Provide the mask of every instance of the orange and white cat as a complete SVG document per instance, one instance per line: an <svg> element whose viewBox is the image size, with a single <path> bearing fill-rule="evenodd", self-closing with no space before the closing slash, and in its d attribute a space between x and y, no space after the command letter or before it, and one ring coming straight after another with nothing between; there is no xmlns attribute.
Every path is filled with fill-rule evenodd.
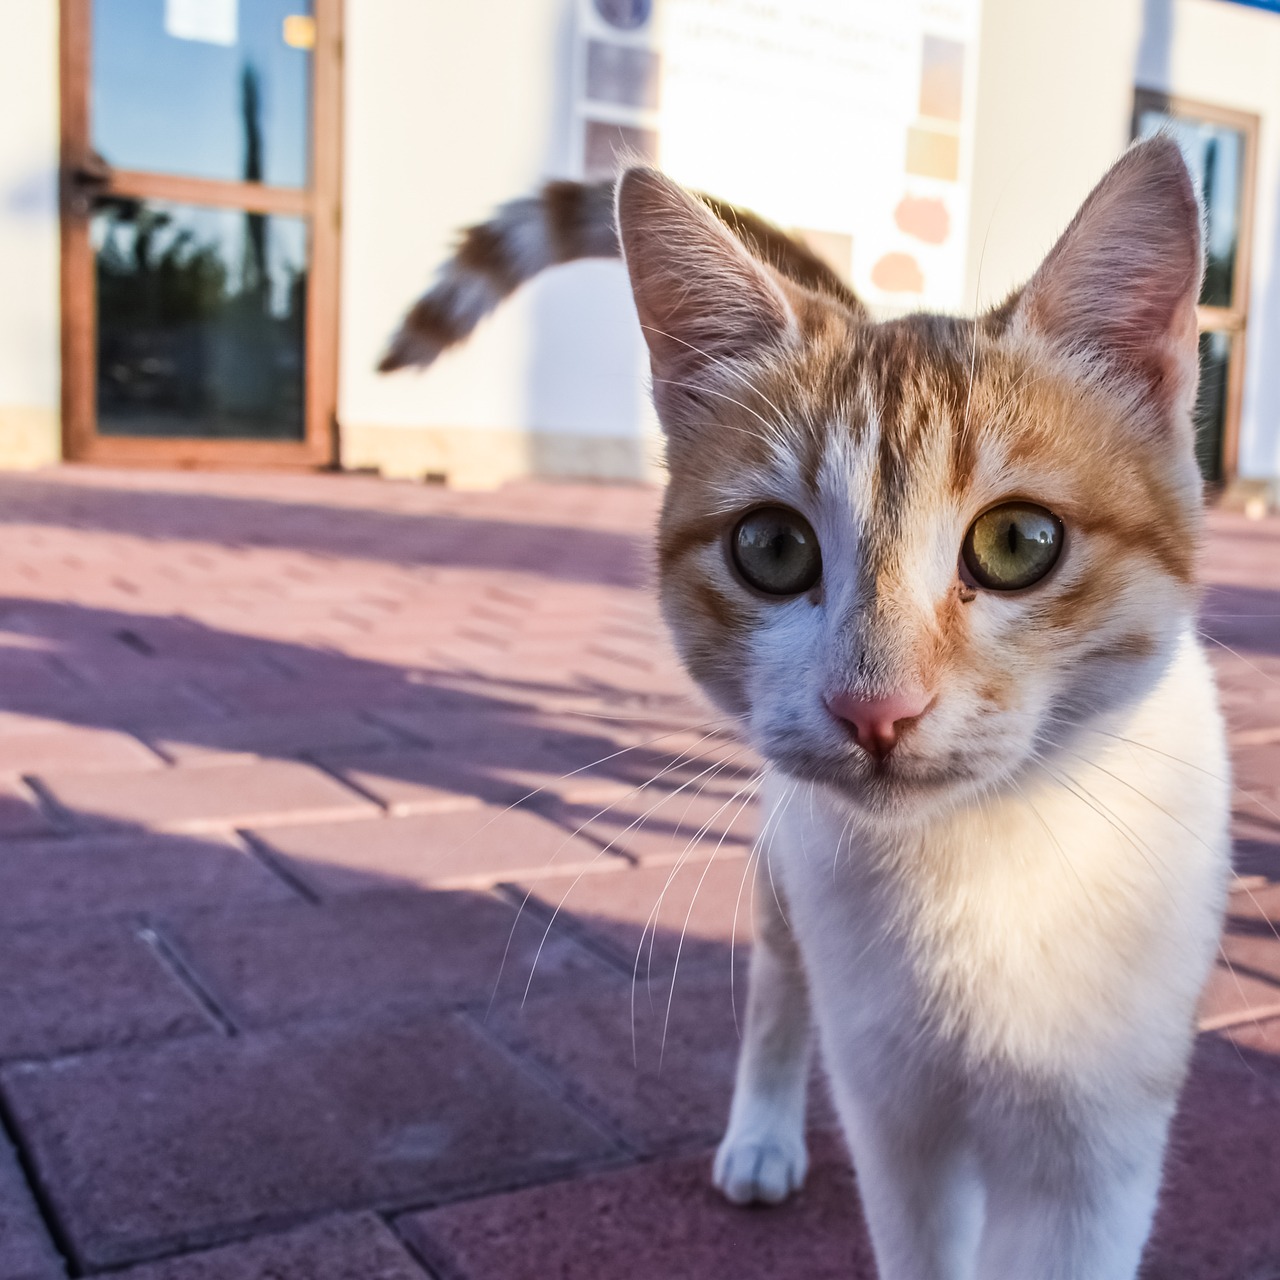
<svg viewBox="0 0 1280 1280"><path fill-rule="evenodd" d="M1132 1280L1156 1205L1168 1127L1189 1060L1197 1001L1215 951L1229 870L1227 758L1212 677L1194 630L1202 493L1191 444L1202 236L1197 198L1175 143L1162 137L1133 146L1102 180L1029 283L999 308L972 321L922 314L875 324L844 285L783 233L642 168L625 172L616 187L616 239L602 189L560 184L473 231L392 344L386 365L427 362L528 276L557 260L622 251L651 355L655 401L667 436L670 478L658 537L662 607L689 671L766 759L772 852L760 891L746 1032L727 1131L715 1159L714 1180L733 1202L781 1201L805 1178L804 1110L813 1027L854 1162L881 1280Z"/></svg>

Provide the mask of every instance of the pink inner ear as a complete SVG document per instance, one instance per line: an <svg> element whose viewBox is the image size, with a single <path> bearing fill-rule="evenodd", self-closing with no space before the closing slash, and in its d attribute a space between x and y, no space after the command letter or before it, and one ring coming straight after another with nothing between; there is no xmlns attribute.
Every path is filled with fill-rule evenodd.
<svg viewBox="0 0 1280 1280"><path fill-rule="evenodd" d="M685 383L718 362L745 355L786 340L794 328L795 317L773 270L754 258L703 203L654 170L632 169L625 173L618 184L618 227L639 317L650 352L659 412L667 426L662 385Z"/></svg>
<svg viewBox="0 0 1280 1280"><path fill-rule="evenodd" d="M1189 173L1176 143L1165 135L1133 145L1099 183L1022 294L1016 310L1026 324L1067 349L1098 352L1117 371L1138 378L1146 389L1171 405L1181 400L1188 404L1194 391L1197 354L1195 310L1202 272L1200 208Z"/></svg>

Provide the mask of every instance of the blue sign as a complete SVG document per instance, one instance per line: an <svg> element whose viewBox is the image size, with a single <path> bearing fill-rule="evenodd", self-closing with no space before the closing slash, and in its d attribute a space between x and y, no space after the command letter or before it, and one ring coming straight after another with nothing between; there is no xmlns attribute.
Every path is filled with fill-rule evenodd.
<svg viewBox="0 0 1280 1280"><path fill-rule="evenodd" d="M1229 2L1240 4L1245 6L1280 14L1280 0L1229 0Z"/></svg>

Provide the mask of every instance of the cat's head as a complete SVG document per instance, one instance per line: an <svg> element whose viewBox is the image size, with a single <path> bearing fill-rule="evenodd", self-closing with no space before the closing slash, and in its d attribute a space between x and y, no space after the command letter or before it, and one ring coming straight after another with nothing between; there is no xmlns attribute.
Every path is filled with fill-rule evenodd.
<svg viewBox="0 0 1280 1280"><path fill-rule="evenodd" d="M831 785L872 817L929 812L1012 778L1082 722L1139 697L1158 677L1195 606L1194 573L1202 500L1190 422L1197 376L1196 304L1202 268L1199 202L1175 142L1162 137L1132 147L1102 180L1029 283L1000 308L974 321L923 314L877 324L844 303L798 286L752 256L702 203L656 172L632 169L619 182L618 225L652 364L655 400L667 435L670 480L660 527L659 562L663 608L690 672L719 705L740 717L756 747L790 775Z"/></svg>

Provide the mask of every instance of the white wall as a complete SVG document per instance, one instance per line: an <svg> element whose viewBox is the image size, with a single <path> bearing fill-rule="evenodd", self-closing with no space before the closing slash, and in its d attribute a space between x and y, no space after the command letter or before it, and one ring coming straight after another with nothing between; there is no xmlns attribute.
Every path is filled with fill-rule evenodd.
<svg viewBox="0 0 1280 1280"><path fill-rule="evenodd" d="M533 190L545 177L571 173L567 152L573 6L570 0L478 0L462 4L425 3L421 0L350 0L347 5L342 314L339 418L344 427L363 426L484 430L518 428L592 436L638 436L646 429L638 390L643 350L622 268L618 263L585 263L555 270L524 290L479 329L472 340L424 374L376 375L372 369L390 332L450 248L459 227L485 217L498 203Z"/></svg>
<svg viewBox="0 0 1280 1280"><path fill-rule="evenodd" d="M1133 69L1141 16L1141 0L1075 0L1065 4L1042 0L983 0L967 292L976 308L998 301L1028 277L1091 188L1127 142L1133 99Z"/></svg>
<svg viewBox="0 0 1280 1280"><path fill-rule="evenodd" d="M1074 0L1069 5L1040 0L984 0L968 292L979 307L995 301L1028 277L1099 176L1129 140L1135 85L1261 115L1250 308L1239 466L1242 477L1280 476L1280 229L1280 16L1220 0Z"/></svg>
<svg viewBox="0 0 1280 1280"><path fill-rule="evenodd" d="M0 299L0 466L35 464L56 459L59 447L60 351L59 256L57 189L59 106L57 0L10 0L4 6L4 29L0 52Z"/></svg>

